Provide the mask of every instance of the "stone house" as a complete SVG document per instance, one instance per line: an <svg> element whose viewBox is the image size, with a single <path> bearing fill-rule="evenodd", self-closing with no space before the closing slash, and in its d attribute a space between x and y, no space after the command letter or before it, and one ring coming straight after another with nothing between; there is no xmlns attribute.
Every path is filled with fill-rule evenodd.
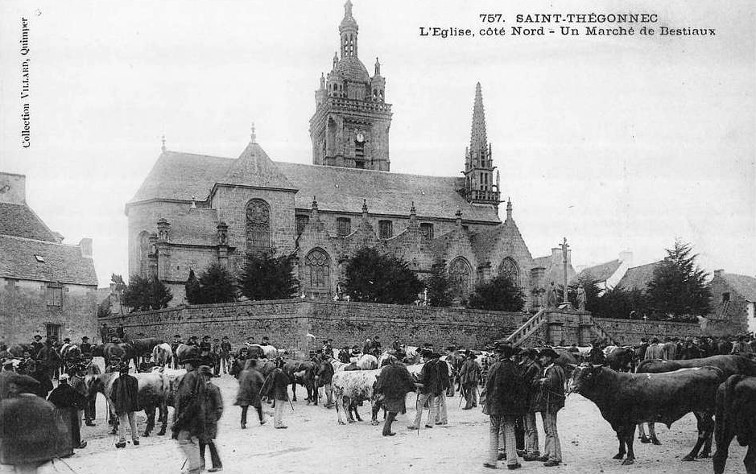
<svg viewBox="0 0 756 474"><path fill-rule="evenodd" d="M589 266L580 270L576 276L575 280L589 279L595 281L602 293L617 286L632 264L632 252L624 251L619 254L618 259L613 260L596 265Z"/></svg>
<svg viewBox="0 0 756 474"><path fill-rule="evenodd" d="M31 341L34 335L55 336L60 339L70 337L74 342L87 335L91 338L97 334L96 305L97 280L92 255L92 239L84 238L76 245L62 244L62 236L51 231L26 203L25 186L25 176L0 172L0 340L7 344Z"/></svg>
<svg viewBox="0 0 756 474"><path fill-rule="evenodd" d="M710 286L712 295L712 309L714 313L709 316L710 320L726 322L733 328L733 332L752 334L756 332L756 278L750 276L728 273L721 270L715 270Z"/></svg>

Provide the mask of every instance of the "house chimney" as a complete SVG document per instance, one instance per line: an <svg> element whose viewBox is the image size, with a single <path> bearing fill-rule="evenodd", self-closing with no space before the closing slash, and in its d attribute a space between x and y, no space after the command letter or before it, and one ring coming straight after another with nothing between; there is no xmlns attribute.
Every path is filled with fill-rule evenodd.
<svg viewBox="0 0 756 474"><path fill-rule="evenodd" d="M724 269L716 269L718 270L714 270L714 277L716 277L721 278L724 271Z"/></svg>
<svg viewBox="0 0 756 474"><path fill-rule="evenodd" d="M89 258L93 258L93 240L90 238L82 238L79 243L79 245L82 257Z"/></svg>
<svg viewBox="0 0 756 474"><path fill-rule="evenodd" d="M9 173L0 173L0 203L21 205L25 204L25 175Z"/></svg>
<svg viewBox="0 0 756 474"><path fill-rule="evenodd" d="M629 266L633 265L632 264L633 258L633 254L630 250L626 250L619 253L619 259L622 263L626 263Z"/></svg>

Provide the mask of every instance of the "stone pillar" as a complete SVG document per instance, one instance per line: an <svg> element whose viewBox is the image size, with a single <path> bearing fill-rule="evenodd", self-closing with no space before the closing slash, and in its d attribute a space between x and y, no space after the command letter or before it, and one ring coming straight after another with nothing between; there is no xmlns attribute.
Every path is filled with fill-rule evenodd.
<svg viewBox="0 0 756 474"><path fill-rule="evenodd" d="M157 277L158 273L158 250L157 245L158 239L157 235L153 233L149 237L149 248L148 257L149 277Z"/></svg>
<svg viewBox="0 0 756 474"><path fill-rule="evenodd" d="M228 238L227 236L228 226L225 222L221 221L217 226L218 248L218 259L219 265L223 268L228 268Z"/></svg>
<svg viewBox="0 0 756 474"><path fill-rule="evenodd" d="M546 290L544 287L545 267L535 267L531 269L530 281L531 280L531 309L536 312L545 307L545 296Z"/></svg>

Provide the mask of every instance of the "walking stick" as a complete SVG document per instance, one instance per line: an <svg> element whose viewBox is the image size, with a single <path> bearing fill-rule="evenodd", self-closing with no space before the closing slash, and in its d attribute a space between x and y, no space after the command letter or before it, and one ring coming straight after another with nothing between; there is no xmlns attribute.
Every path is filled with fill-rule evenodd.
<svg viewBox="0 0 756 474"><path fill-rule="evenodd" d="M287 395L287 398L290 404L292 411L294 411L293 403L292 402L290 398L289 399Z"/></svg>

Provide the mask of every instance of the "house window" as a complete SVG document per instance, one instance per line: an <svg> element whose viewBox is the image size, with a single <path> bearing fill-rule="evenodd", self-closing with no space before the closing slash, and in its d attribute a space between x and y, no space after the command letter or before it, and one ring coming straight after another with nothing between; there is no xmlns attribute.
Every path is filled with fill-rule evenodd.
<svg viewBox="0 0 756 474"><path fill-rule="evenodd" d="M420 226L420 231L424 238L430 240L434 238L434 233L433 224L431 223L421 223Z"/></svg>
<svg viewBox="0 0 756 474"><path fill-rule="evenodd" d="M309 216L307 215L296 215L296 227L297 235L300 235L302 233L309 222Z"/></svg>
<svg viewBox="0 0 756 474"><path fill-rule="evenodd" d="M393 228L392 221L385 220L381 220L379 223L379 236L383 239L387 239L393 237Z"/></svg>
<svg viewBox="0 0 756 474"><path fill-rule="evenodd" d="M351 234L351 219L349 218L341 217L337 219L337 234L340 236L345 236Z"/></svg>
<svg viewBox="0 0 756 474"><path fill-rule="evenodd" d="M468 297L472 290L472 270L468 261L463 257L457 257L450 263L448 272L449 274L449 281L450 293L456 298L464 299Z"/></svg>
<svg viewBox="0 0 756 474"><path fill-rule="evenodd" d="M253 199L247 204L246 211L247 251L254 251L265 250L270 247L270 207L267 202L260 199Z"/></svg>
<svg viewBox="0 0 756 474"><path fill-rule="evenodd" d="M46 302L48 306L62 307L62 301L63 287L59 284L49 283L46 288Z"/></svg>
<svg viewBox="0 0 756 474"><path fill-rule="evenodd" d="M57 324L47 323L46 326L46 336L52 340L60 340L61 329L61 325Z"/></svg>
<svg viewBox="0 0 756 474"><path fill-rule="evenodd" d="M724 292L726 293L722 293L722 303L728 303L730 300L730 293L728 292Z"/></svg>

